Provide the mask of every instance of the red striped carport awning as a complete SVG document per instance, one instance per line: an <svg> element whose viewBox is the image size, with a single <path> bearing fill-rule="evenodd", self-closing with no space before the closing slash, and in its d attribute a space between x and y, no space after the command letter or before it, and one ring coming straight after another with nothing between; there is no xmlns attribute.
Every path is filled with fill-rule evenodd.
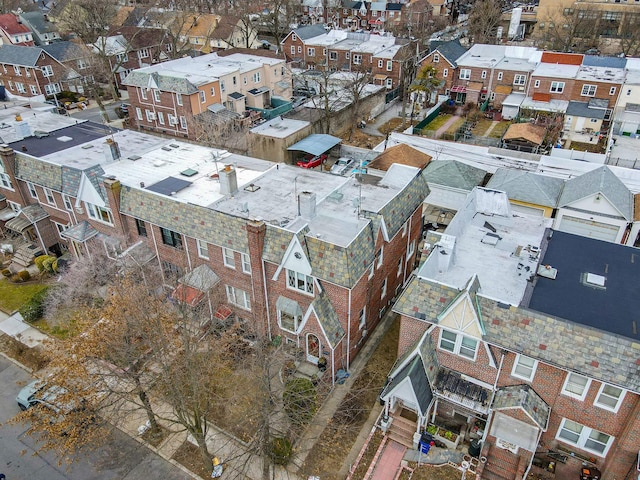
<svg viewBox="0 0 640 480"><path fill-rule="evenodd" d="M460 85L456 85L458 86L453 86L450 91L450 92L455 93L466 93L466 86Z"/></svg>

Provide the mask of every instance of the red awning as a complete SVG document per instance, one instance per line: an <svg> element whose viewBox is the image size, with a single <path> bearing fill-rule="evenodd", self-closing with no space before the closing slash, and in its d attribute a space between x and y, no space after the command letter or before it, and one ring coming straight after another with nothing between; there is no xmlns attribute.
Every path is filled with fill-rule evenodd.
<svg viewBox="0 0 640 480"><path fill-rule="evenodd" d="M188 305L192 307L196 306L205 297L205 293L195 288L188 286L184 284L179 284L173 291L171 295L172 298L177 301Z"/></svg>
<svg viewBox="0 0 640 480"><path fill-rule="evenodd" d="M233 312L232 311L227 305L223 304L221 304L218 308L214 316L218 319L222 320L226 320Z"/></svg>
<svg viewBox="0 0 640 480"><path fill-rule="evenodd" d="M371 25L375 25L373 24L379 25L383 23L380 19L370 19L368 23Z"/></svg>
<svg viewBox="0 0 640 480"><path fill-rule="evenodd" d="M466 93L466 86L458 85L457 86L453 86L450 91L450 92L455 93Z"/></svg>

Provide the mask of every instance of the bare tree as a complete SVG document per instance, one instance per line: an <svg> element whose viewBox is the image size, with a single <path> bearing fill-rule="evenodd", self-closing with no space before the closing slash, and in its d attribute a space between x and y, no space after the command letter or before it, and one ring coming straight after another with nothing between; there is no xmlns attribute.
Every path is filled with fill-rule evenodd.
<svg viewBox="0 0 640 480"><path fill-rule="evenodd" d="M291 30L291 24L296 23L299 5L295 0L273 0L269 5L268 13L260 15L260 22L262 22L266 32L275 39L276 46L280 49L280 43L283 39Z"/></svg>
<svg viewBox="0 0 640 480"><path fill-rule="evenodd" d="M540 22L536 30L536 35L541 45L551 50L563 52L583 52L598 45L598 20L600 16L600 12L588 5L581 6L579 10L564 8L554 5L545 10L544 22Z"/></svg>
<svg viewBox="0 0 640 480"><path fill-rule="evenodd" d="M500 0L481 0L474 3L468 21L468 25L469 35L474 43L492 44L496 43L497 37L497 29L500 23L502 13Z"/></svg>
<svg viewBox="0 0 640 480"><path fill-rule="evenodd" d="M640 33L637 27L640 17L637 13L626 12L623 17L619 29L622 34L620 37L620 43L621 51L625 56L632 57L636 57L640 55Z"/></svg>

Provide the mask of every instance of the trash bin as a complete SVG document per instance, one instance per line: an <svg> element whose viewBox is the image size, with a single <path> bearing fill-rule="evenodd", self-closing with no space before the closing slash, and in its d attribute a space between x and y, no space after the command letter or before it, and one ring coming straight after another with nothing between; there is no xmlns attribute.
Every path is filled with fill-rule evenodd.
<svg viewBox="0 0 640 480"><path fill-rule="evenodd" d="M425 431L421 434L420 442L424 443L425 444L430 444L433 439L432 435Z"/></svg>
<svg viewBox="0 0 640 480"><path fill-rule="evenodd" d="M481 449L481 442L478 440L472 440L468 449L468 454L473 457L477 457L480 455Z"/></svg>

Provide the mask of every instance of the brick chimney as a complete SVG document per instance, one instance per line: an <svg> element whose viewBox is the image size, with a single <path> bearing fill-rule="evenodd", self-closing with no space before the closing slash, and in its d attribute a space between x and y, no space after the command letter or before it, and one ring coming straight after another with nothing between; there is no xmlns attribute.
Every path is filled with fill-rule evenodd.
<svg viewBox="0 0 640 480"><path fill-rule="evenodd" d="M265 290L266 288L264 281L263 252L267 226L262 220L253 220L246 223L246 228L250 260L252 289L254 295L252 309L254 316L257 333L270 337L271 333L269 330L270 326L269 315Z"/></svg>
<svg viewBox="0 0 640 480"><path fill-rule="evenodd" d="M129 234L126 221L124 221L124 216L120 213L122 184L114 177L108 177L103 182L107 196L107 202L112 214L116 234L120 235L125 238L129 238Z"/></svg>
<svg viewBox="0 0 640 480"><path fill-rule="evenodd" d="M230 165L226 165L219 173L220 187L220 192L224 195L234 195L238 191L236 170Z"/></svg>
<svg viewBox="0 0 640 480"><path fill-rule="evenodd" d="M18 182L15 177L16 165L16 157L15 152L12 148L5 144L0 145L0 160L4 168L4 173L9 176L15 191L14 192L4 191L3 193L7 198L8 200L16 202L23 206L30 204L32 202L23 190L24 182Z"/></svg>

